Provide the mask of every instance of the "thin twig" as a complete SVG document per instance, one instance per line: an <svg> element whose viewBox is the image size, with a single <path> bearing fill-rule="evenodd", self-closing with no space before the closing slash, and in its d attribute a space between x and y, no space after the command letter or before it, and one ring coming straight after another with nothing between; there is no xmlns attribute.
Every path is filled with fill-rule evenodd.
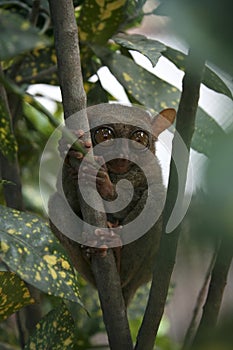
<svg viewBox="0 0 233 350"><path fill-rule="evenodd" d="M34 0L32 6L31 12L30 13L30 17L29 19L32 25L35 26L36 26L39 14L40 9L40 5L41 1L39 0Z"/></svg>

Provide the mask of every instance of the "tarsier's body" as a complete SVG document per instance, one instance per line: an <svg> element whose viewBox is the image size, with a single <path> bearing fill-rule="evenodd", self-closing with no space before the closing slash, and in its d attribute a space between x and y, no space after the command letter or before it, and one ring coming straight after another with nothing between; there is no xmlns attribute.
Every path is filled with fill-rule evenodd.
<svg viewBox="0 0 233 350"><path fill-rule="evenodd" d="M144 171L150 178L150 183L156 190L156 196L150 204L150 214L159 210L160 211L164 201L165 195L160 165L155 155L153 172L150 172L151 165L147 160L146 154L150 151L155 154L155 143L157 136L171 124L175 117L175 111L171 109L163 110L160 115L152 119L146 112L138 108L127 107L118 105L112 106L106 105L106 113L111 117L106 125L102 107L88 108L88 116L91 132L93 146L107 140L102 147L103 153L101 155L101 147L98 148L97 156L109 155L114 146L114 139L123 139L119 151L119 158L109 161L101 169L100 175L96 181L98 191L104 200L111 201L117 197L115 186L119 180L125 179L131 182L134 188L134 194L131 203L123 209L115 213L108 214L107 217L110 227L123 226L136 219L143 209L147 201L148 183ZM150 280L153 268L153 263L159 244L161 232L161 219L160 217L150 230L136 240L122 246L120 250L119 272L121 281L123 295L127 305L138 287ZM81 274L90 282L95 285L90 262L86 257L83 247L65 236L51 223L53 231L70 253L74 265ZM75 213L81 217L81 211L77 195L77 186L78 180L71 174L69 162L66 162L63 171L63 189L69 203ZM56 215L60 215L57 206L59 194L57 192L50 201L50 212L58 210ZM83 180L91 178L91 165L83 175ZM128 160L131 151L136 155L135 163ZM137 157L143 159L143 168L137 167ZM75 157L75 152L70 151L66 157ZM131 139L134 143L126 142ZM126 124L121 120L127 120ZM127 198L127 190L124 194ZM121 237L123 244L125 239Z"/></svg>

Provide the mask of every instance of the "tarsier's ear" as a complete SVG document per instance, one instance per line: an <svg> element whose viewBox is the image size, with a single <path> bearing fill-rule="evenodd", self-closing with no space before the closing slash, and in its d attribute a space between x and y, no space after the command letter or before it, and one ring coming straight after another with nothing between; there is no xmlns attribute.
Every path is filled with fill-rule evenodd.
<svg viewBox="0 0 233 350"><path fill-rule="evenodd" d="M171 108L168 108L163 110L156 116L155 116L152 123L153 133L156 137L158 137L160 133L167 129L174 121L176 116L176 112L175 109Z"/></svg>

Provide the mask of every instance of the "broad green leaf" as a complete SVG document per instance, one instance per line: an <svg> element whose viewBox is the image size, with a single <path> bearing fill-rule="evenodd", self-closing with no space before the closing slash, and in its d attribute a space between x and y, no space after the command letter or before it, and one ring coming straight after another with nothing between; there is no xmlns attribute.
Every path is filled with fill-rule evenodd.
<svg viewBox="0 0 233 350"><path fill-rule="evenodd" d="M131 95L141 104L145 105L148 108L155 112L168 107L172 107L176 108L178 104L180 96L180 91L175 87L164 81L135 63L133 60L104 48L94 46L94 50L97 55L101 59L102 63L108 67L112 73L128 92Z"/></svg>
<svg viewBox="0 0 233 350"><path fill-rule="evenodd" d="M22 19L18 14L14 14L4 10L0 9L0 34L1 32L0 41L0 60L7 60L12 58L18 55L28 51L36 47L40 47L45 46L49 44L49 42L46 38L39 35L39 31L34 27L27 21Z"/></svg>
<svg viewBox="0 0 233 350"><path fill-rule="evenodd" d="M162 80L138 65L130 59L117 53L114 53L103 48L93 48L103 62L110 70L127 91L131 95L141 104L145 106L154 113L160 110L168 107L172 107L177 109L181 93L179 90L170 84ZM212 118L200 108L198 108L195 133L192 143L192 148L205 155L210 156L212 152L215 138L223 133L222 129L213 118Z"/></svg>
<svg viewBox="0 0 233 350"><path fill-rule="evenodd" d="M55 129L54 128L46 117L45 115L29 104L25 102L23 104L23 109L24 115L30 122L34 127L37 130L43 135L47 137L49 137L53 131Z"/></svg>
<svg viewBox="0 0 233 350"><path fill-rule="evenodd" d="M124 33L117 35L113 37L113 40L118 44L130 50L134 50L139 52L148 58L151 62L154 67L157 64L158 60L161 56L162 51L166 50L166 46L160 42L155 40L149 39L142 35L135 34L133 35L122 34Z"/></svg>
<svg viewBox="0 0 233 350"><path fill-rule="evenodd" d="M120 34L113 37L113 40L120 45L130 50L134 50L139 52L148 58L154 67L162 54L165 57L177 66L180 70L184 71L185 67L185 63L187 56L182 52L178 50L166 46L160 42L156 40L149 39L142 35L133 34L133 35L124 34ZM203 84L209 88L219 93L224 94L232 99L232 94L230 90L223 80L211 69L207 65L206 68L203 80Z"/></svg>
<svg viewBox="0 0 233 350"><path fill-rule="evenodd" d="M55 309L50 312L37 324L35 332L31 336L24 350L43 350L47 349L66 350L70 350L75 349L74 344L75 340L74 331L74 322L68 310L63 303L61 306Z"/></svg>
<svg viewBox="0 0 233 350"><path fill-rule="evenodd" d="M24 281L19 278L16 274L8 271L0 271L0 321L2 321L23 307L35 302L31 296L29 291Z"/></svg>
<svg viewBox="0 0 233 350"><path fill-rule="evenodd" d="M199 107L197 112L197 116L195 130L192 140L192 145L191 143L192 148L196 150L197 152L205 154L207 157L211 157L215 151L216 139L217 139L224 136L224 131L217 122L206 113L203 109Z"/></svg>
<svg viewBox="0 0 233 350"><path fill-rule="evenodd" d="M203 82L201 82L209 88L219 93L225 94L227 96L232 99L233 98L232 94L230 90L223 80L211 69L207 66L206 67L203 80ZM183 53L179 51L169 47L168 46L165 52L164 50L161 54L175 64L178 68L184 71L185 67L185 62L187 57L188 56Z"/></svg>
<svg viewBox="0 0 233 350"><path fill-rule="evenodd" d="M2 206L0 206L1 215L0 218L0 257L10 269L16 273L25 281L46 293L70 300L76 302L80 302L76 276L62 247L52 233L48 224L38 217L38 216L22 212Z"/></svg>
<svg viewBox="0 0 233 350"><path fill-rule="evenodd" d="M83 3L79 19L78 20L80 40L86 42L91 42L101 44L103 44L117 32L121 24L124 13L125 6L127 2L126 0L87 0Z"/></svg>
<svg viewBox="0 0 233 350"><path fill-rule="evenodd" d="M5 157L11 161L14 159L18 149L16 140L13 133L12 133L10 120L10 116L6 107L5 102L0 95L0 150Z"/></svg>

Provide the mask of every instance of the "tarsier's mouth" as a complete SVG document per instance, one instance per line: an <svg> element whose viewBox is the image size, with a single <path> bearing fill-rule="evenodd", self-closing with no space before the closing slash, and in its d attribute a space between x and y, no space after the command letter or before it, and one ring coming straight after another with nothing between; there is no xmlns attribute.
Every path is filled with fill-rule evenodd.
<svg viewBox="0 0 233 350"><path fill-rule="evenodd" d="M121 158L117 158L108 162L107 161L107 166L110 171L114 173L120 174L124 174L124 173L128 172L131 167L133 163L130 160Z"/></svg>

